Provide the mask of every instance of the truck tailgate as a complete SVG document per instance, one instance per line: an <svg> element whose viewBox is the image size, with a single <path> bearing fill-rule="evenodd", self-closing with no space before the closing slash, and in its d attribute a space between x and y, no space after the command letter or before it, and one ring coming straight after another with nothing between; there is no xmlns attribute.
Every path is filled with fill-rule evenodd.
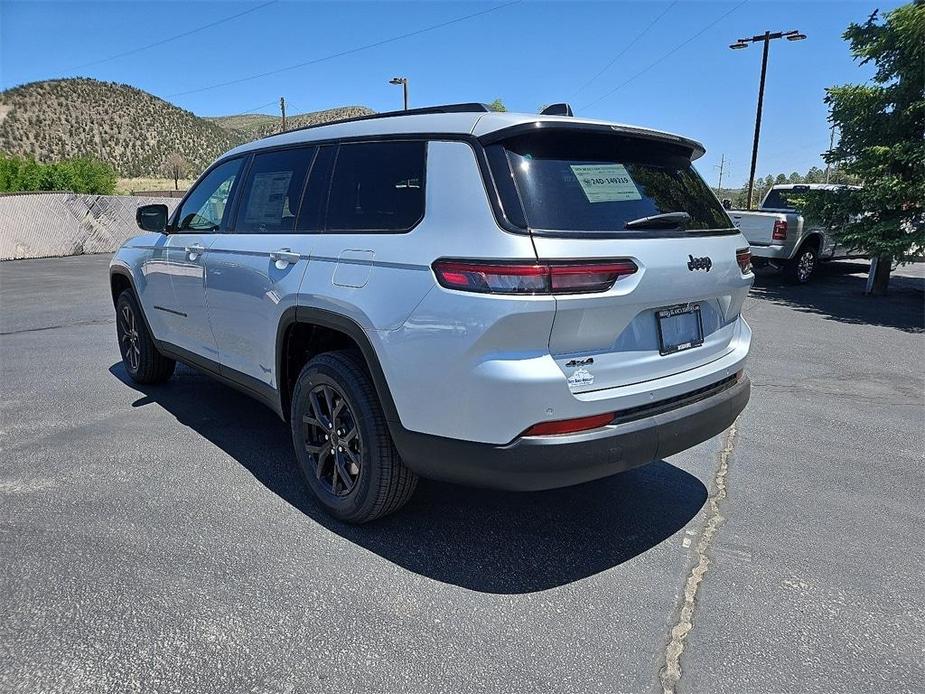
<svg viewBox="0 0 925 694"><path fill-rule="evenodd" d="M766 246L771 244L775 221L787 221L787 215L783 213L760 212L752 211L730 210L729 215L733 223L746 238L751 245Z"/></svg>

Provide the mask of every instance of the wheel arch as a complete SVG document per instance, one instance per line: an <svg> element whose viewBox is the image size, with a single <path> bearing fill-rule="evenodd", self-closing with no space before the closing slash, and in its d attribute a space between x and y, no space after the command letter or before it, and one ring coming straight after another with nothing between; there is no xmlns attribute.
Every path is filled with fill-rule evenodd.
<svg viewBox="0 0 925 694"><path fill-rule="evenodd" d="M376 352L363 328L351 318L323 309L294 305L283 312L278 325L276 340L276 363L277 385L280 402L280 409L285 419L289 418L292 390L298 374L294 365L306 360L292 362L291 353L293 338L307 331L325 331L325 344L332 344L335 348L356 347L360 353L372 380L390 429L400 422L397 410ZM344 339L340 342L333 333L339 334Z"/></svg>
<svg viewBox="0 0 925 694"><path fill-rule="evenodd" d="M126 289L131 289L137 300L139 298L131 272L125 267L118 265L113 265L110 269L110 283L113 305L115 306L118 300L119 295Z"/></svg>
<svg viewBox="0 0 925 694"><path fill-rule="evenodd" d="M794 256L803 248L809 245L813 246L816 250L817 258L822 246L822 232L814 231L807 234L797 247Z"/></svg>
<svg viewBox="0 0 925 694"><path fill-rule="evenodd" d="M127 289L131 290L134 296L142 320L146 329L160 350L162 344L155 335L148 320L138 292L136 287L134 278L129 268L121 265L112 265L110 268L110 284L114 309L117 305L119 296Z"/></svg>

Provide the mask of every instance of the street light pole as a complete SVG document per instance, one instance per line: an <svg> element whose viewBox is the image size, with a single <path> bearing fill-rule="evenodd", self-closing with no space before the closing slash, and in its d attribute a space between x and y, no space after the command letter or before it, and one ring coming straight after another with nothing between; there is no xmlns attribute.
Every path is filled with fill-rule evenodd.
<svg viewBox="0 0 925 694"><path fill-rule="evenodd" d="M759 87L754 134L750 170L748 192L748 202L747 209L751 210L753 203L753 190L756 167L762 115L768 56L769 52L770 38L770 32L765 32Z"/></svg>
<svg viewBox="0 0 925 694"><path fill-rule="evenodd" d="M403 89L403 98L404 110L407 111L408 109L408 79L405 77L395 77L390 80L389 83L395 85L402 85Z"/></svg>
<svg viewBox="0 0 925 694"><path fill-rule="evenodd" d="M805 39L806 35L796 30L785 32L773 32L767 31L763 34L754 36L750 38L739 38L736 43L730 45L731 49L736 50L746 48L749 43L763 42L762 62L760 76L755 125L748 189L747 209L751 210L753 203L752 197L753 193L761 124L769 48L771 40L785 38L789 41L797 41Z"/></svg>

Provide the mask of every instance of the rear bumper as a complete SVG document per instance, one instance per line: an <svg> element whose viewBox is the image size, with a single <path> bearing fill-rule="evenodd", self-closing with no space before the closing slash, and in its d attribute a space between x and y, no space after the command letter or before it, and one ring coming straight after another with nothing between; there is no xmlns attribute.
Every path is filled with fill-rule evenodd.
<svg viewBox="0 0 925 694"><path fill-rule="evenodd" d="M795 248L793 244L773 244L771 245L750 245L750 250L753 258L762 258L771 261L784 261L789 260L792 255Z"/></svg>
<svg viewBox="0 0 925 694"><path fill-rule="evenodd" d="M566 435L518 438L505 446L457 440L402 430L392 432L396 445L405 463L421 476L462 484L519 491L532 491L573 485L615 474L674 454L707 440L726 429L744 408L750 397L750 381L746 376L719 391L655 414L613 424L592 431Z"/></svg>

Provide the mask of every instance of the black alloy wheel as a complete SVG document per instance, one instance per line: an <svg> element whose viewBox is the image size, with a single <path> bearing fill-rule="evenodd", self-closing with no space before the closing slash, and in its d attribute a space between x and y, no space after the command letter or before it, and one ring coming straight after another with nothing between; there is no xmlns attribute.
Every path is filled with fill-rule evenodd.
<svg viewBox="0 0 925 694"><path fill-rule="evenodd" d="M176 365L175 361L166 357L160 353L150 334L143 314L132 291L126 288L119 296L116 303L116 329L120 352L126 372L134 382L146 384L162 383L169 379L173 373Z"/></svg>
<svg viewBox="0 0 925 694"><path fill-rule="evenodd" d="M290 406L290 423L292 439L298 464L307 485L321 506L336 519L352 523L366 523L396 511L409 500L416 486L417 475L404 465L394 445L381 403L363 357L358 350L346 349L317 354L303 366L294 386Z"/></svg>
<svg viewBox="0 0 925 694"><path fill-rule="evenodd" d="M315 476L332 495L339 497L349 495L356 485L362 472L363 448L356 418L346 396L333 385L321 384L311 390L308 397L308 411L303 416L304 448L314 465Z"/></svg>
<svg viewBox="0 0 925 694"><path fill-rule="evenodd" d="M141 361L141 352L140 337L137 327L137 320L132 306L127 302L122 302L119 307L119 314L117 318L117 326L120 350L124 363L131 374L137 374Z"/></svg>

